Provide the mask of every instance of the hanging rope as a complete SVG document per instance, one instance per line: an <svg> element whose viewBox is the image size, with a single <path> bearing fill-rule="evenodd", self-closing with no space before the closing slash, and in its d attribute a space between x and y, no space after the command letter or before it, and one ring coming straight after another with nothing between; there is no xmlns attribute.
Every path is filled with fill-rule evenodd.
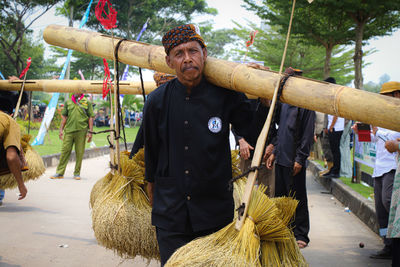
<svg viewBox="0 0 400 267"><path fill-rule="evenodd" d="M146 100L146 98L144 86L142 71L140 67L139 66L139 71L141 83L142 93L144 104Z"/></svg>
<svg viewBox="0 0 400 267"><path fill-rule="evenodd" d="M124 125L122 112L120 100L120 96L119 79L119 63L118 54L119 48L122 42L128 39L121 39L117 44L115 48L114 52L116 63L116 69L117 89L117 95L118 99L117 104L117 118L121 125L124 138L123 137L125 149L128 150L126 140L125 130ZM118 137L116 138L120 138L120 132L118 132Z"/></svg>

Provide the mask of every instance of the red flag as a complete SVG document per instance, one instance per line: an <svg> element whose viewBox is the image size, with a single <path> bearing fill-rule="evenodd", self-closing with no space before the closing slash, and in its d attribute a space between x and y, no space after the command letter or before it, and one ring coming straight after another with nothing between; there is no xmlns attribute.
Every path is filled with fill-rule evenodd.
<svg viewBox="0 0 400 267"><path fill-rule="evenodd" d="M109 69L107 60L104 58L103 57L104 71L105 73L103 81L103 91L102 89L103 95L103 99L105 98L110 90L110 87L108 87L108 83L109 83L111 79L110 78L110 71Z"/></svg>
<svg viewBox="0 0 400 267"><path fill-rule="evenodd" d="M27 64L26 68L22 71L19 77L21 79L26 73L29 69L31 64L31 58L30 56L27 60Z"/></svg>
<svg viewBox="0 0 400 267"><path fill-rule="evenodd" d="M246 46L248 47L252 45L254 41L255 37L255 36L258 32L257 30L255 31L250 32L250 40L246 42Z"/></svg>
<svg viewBox="0 0 400 267"><path fill-rule="evenodd" d="M109 29L116 28L116 24L117 12L116 10L112 8L112 3L108 0L100 0L95 8L95 13L96 17L99 21L104 27L105 29ZM106 2L108 9L109 13L107 15L107 13L104 9ZM104 18L103 16L103 12L105 16Z"/></svg>

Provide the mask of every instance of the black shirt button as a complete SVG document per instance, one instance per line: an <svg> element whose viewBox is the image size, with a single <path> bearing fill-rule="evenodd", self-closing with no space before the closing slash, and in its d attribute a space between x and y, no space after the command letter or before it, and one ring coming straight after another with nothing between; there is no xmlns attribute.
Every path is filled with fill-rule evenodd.
<svg viewBox="0 0 400 267"><path fill-rule="evenodd" d="M187 146L185 146L184 149L187 150L190 148Z"/></svg>
<svg viewBox="0 0 400 267"><path fill-rule="evenodd" d="M185 96L185 100L189 101L187 100L191 99L187 96L186 98Z"/></svg>
<svg viewBox="0 0 400 267"><path fill-rule="evenodd" d="M189 170L185 170L185 174L189 174Z"/></svg>
<svg viewBox="0 0 400 267"><path fill-rule="evenodd" d="M188 123L188 121L184 121L184 124L187 125Z"/></svg>
<svg viewBox="0 0 400 267"><path fill-rule="evenodd" d="M189 196L187 196L187 200L190 200L192 198Z"/></svg>

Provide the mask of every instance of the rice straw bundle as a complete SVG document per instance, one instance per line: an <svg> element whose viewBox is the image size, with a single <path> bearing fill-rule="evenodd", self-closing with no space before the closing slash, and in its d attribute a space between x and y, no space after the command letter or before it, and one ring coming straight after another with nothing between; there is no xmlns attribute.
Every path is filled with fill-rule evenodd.
<svg viewBox="0 0 400 267"><path fill-rule="evenodd" d="M25 182L39 178L46 170L43 161L41 157L29 144L31 136L26 134L21 137L21 145L24 156L28 166L28 170L22 172L22 177ZM12 189L17 187L18 185L14 176L12 173L11 173L0 176L0 188L5 189Z"/></svg>
<svg viewBox="0 0 400 267"><path fill-rule="evenodd" d="M302 267L308 266L303 256L300 251L295 238L293 232L290 232L290 239L282 242L261 241L261 252L263 256L261 258L262 262L262 266L275 267L285 266ZM294 216L298 201L290 197L279 197L277 198L272 198L280 212L279 216L284 224L288 226Z"/></svg>
<svg viewBox="0 0 400 267"><path fill-rule="evenodd" d="M252 193L247 217L241 230L237 231L235 228L235 220L224 228L215 233L195 240L182 247L175 252L167 262L166 267L177 266L189 266L193 267L204 266L216 266L220 267L225 266L263 266L259 256L264 257L262 254L261 243L266 242L274 243L290 241L291 235L290 229L285 225L280 217L281 213L273 201L264 193L267 188L263 185L259 185ZM235 184L235 190L240 197L243 197L245 183L245 179L240 179ZM276 255L276 262L275 266L279 266L279 257Z"/></svg>
<svg viewBox="0 0 400 267"><path fill-rule="evenodd" d="M89 204L92 209L94 205L94 204L98 197L98 195L99 197L106 186L111 182L113 176L111 172L108 172L105 176L98 180L94 185L91 191Z"/></svg>
<svg viewBox="0 0 400 267"><path fill-rule="evenodd" d="M120 158L121 172L117 172L113 175L107 174L98 186L100 188L93 196L94 200L92 216L93 228L96 238L99 243L107 248L112 249L120 256L124 258L133 258L139 255L148 260L155 259L159 259L159 254L158 245L156 240L155 229L151 224L151 207L148 199L142 187L144 186L144 165L140 159L140 154L131 160L126 154L121 153Z"/></svg>
<svg viewBox="0 0 400 267"><path fill-rule="evenodd" d="M239 150L232 150L231 153L232 171L232 177L235 177L242 174L241 170L240 169L240 161Z"/></svg>

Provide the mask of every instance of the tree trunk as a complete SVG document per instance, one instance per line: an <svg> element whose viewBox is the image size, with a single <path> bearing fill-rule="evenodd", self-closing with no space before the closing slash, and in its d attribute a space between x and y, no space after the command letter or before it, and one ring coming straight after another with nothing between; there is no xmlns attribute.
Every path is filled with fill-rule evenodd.
<svg viewBox="0 0 400 267"><path fill-rule="evenodd" d="M330 44L329 43L326 47L326 54L324 66L324 79L330 77L330 73L331 69L330 63L332 55L332 53L334 45Z"/></svg>
<svg viewBox="0 0 400 267"><path fill-rule="evenodd" d="M364 88L363 87L362 65L362 56L363 58L362 44L365 22L357 22L355 30L356 34L355 45L355 51L353 59L354 60L355 72L355 77L354 82L355 88L360 89Z"/></svg>

